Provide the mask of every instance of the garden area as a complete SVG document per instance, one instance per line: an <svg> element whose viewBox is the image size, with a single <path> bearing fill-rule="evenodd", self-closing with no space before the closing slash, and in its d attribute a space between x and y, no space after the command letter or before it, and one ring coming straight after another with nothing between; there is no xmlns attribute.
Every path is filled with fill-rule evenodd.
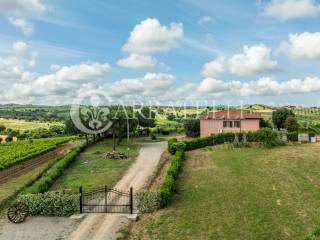
<svg viewBox="0 0 320 240"><path fill-rule="evenodd" d="M300 144L270 148L261 147L235 148L228 145L209 146L185 153L185 159L182 164L182 172L177 180L174 194L168 207L152 214L147 214L143 216L140 222L136 223L131 231L131 239L253 239L303 239L320 226L320 205L319 201L320 195L319 189L320 181L320 144ZM172 173L172 168L168 170L168 174Z"/></svg>

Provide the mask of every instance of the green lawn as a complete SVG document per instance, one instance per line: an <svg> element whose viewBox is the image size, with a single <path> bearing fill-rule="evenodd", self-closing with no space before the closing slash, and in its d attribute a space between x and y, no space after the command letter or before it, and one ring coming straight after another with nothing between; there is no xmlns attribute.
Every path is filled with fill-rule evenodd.
<svg viewBox="0 0 320 240"><path fill-rule="evenodd" d="M302 239L320 225L320 144L306 145L292 146L270 149L260 149L256 148L244 149L229 149L222 147L209 148L188 152L184 164L184 169L177 186L178 191L169 207L143 219L133 228L133 239L184 239L222 239L239 240Z"/></svg>
<svg viewBox="0 0 320 240"><path fill-rule="evenodd" d="M117 151L127 152L128 146L130 148L128 159L119 160L115 159L114 160L105 158L105 153L112 150L112 140L105 140L94 145L88 148L76 158L76 159L72 164L54 184L50 190L67 189L71 189L78 192L79 186L83 186L85 190L88 189L103 185L112 186L117 182L136 158L138 155L140 148L138 144L133 144L127 145L125 139L121 145L117 147Z"/></svg>

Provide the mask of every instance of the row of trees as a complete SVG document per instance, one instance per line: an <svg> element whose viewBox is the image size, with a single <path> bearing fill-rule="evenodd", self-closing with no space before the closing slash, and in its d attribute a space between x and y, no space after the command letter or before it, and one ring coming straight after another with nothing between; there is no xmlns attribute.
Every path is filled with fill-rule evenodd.
<svg viewBox="0 0 320 240"><path fill-rule="evenodd" d="M142 108L138 113L134 112L134 108L120 105L115 105L108 108L109 112L107 117L112 123L111 127L104 132L99 134L93 134L92 137L95 142L100 137L112 136L113 140L113 148L115 151L116 145L120 144L124 137L128 137L136 132L138 126L149 128L155 126L155 119L156 113L147 107ZM74 124L71 118L70 118L65 121L65 132L70 135L81 134L85 136L88 142L88 134L83 132L78 129ZM93 125L92 126L93 121L92 118L88 118L86 114L85 116L80 116L82 122L88 129L92 129Z"/></svg>

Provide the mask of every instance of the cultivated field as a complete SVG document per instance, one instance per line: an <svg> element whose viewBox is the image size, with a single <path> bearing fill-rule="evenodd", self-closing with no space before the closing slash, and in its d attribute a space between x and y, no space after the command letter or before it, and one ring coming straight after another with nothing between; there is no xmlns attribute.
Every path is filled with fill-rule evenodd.
<svg viewBox="0 0 320 240"><path fill-rule="evenodd" d="M39 128L43 128L47 129L52 125L62 125L62 123L58 122L47 122L33 121L29 121L14 119L8 119L0 118L0 124L6 126L4 127L9 128L15 130L23 131L27 130L31 130Z"/></svg>
<svg viewBox="0 0 320 240"><path fill-rule="evenodd" d="M169 207L154 214L146 216L134 226L132 234L133 239L229 239L257 240L268 239L303 239L320 225L320 193L319 189L320 183L320 144L309 144L268 149L255 148L241 149L229 149L225 147L218 147L208 148L187 152L183 170L177 186L177 193Z"/></svg>
<svg viewBox="0 0 320 240"><path fill-rule="evenodd" d="M58 145L68 141L72 138L68 137L57 137L55 138L42 139L32 140L28 140L8 143L0 145L0 170L7 168L23 161L25 161L49 151L54 149Z"/></svg>

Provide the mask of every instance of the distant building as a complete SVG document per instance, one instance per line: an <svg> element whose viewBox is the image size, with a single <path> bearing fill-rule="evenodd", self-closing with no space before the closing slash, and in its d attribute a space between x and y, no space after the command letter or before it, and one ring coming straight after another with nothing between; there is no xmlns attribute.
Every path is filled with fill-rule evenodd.
<svg viewBox="0 0 320 240"><path fill-rule="evenodd" d="M210 136L211 134L215 134L229 132L244 132L255 131L260 128L260 121L261 117L260 113L255 113L251 111L249 112L245 112L237 110L222 110L224 111L212 112L207 114L200 117L200 136L203 137Z"/></svg>

